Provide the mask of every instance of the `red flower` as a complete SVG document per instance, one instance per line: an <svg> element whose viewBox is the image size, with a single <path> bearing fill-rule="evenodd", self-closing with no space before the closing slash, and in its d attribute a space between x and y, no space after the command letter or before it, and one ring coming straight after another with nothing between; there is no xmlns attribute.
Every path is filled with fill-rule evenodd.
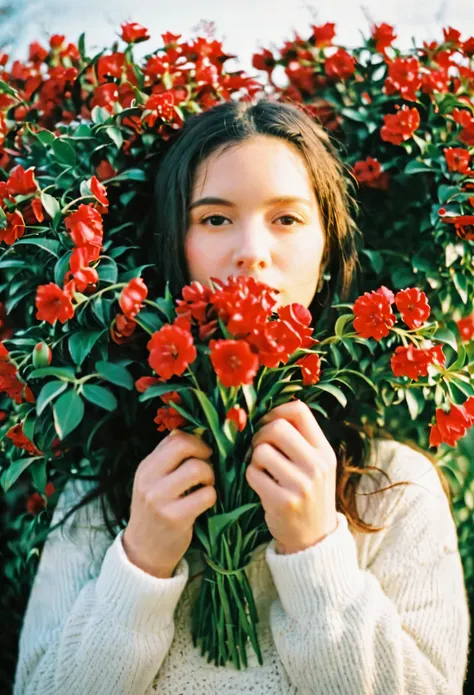
<svg viewBox="0 0 474 695"><path fill-rule="evenodd" d="M176 313L179 315L189 315L193 318L200 324L205 323L207 319L206 312L207 307L210 302L213 293L211 289L194 280L190 285L185 286L182 291L183 299L176 299Z"/></svg>
<svg viewBox="0 0 474 695"><path fill-rule="evenodd" d="M355 301L353 308L353 312L356 317L353 322L353 326L356 332L362 337L367 339L372 337L376 340L386 337L389 333L390 328L394 325L396 318L392 312L390 302L384 294L378 291L366 292Z"/></svg>
<svg viewBox="0 0 474 695"><path fill-rule="evenodd" d="M181 375L185 371L189 364L193 363L197 355L197 351L193 343L193 338L191 333L180 327L175 325L167 324L154 333L147 345L147 347L150 353L148 361L150 365L158 375L165 379L169 379L174 375Z"/></svg>
<svg viewBox="0 0 474 695"><path fill-rule="evenodd" d="M39 320L44 320L54 325L57 319L63 324L74 316L74 309L70 297L66 291L62 289L57 285L51 282L50 284L38 286L36 297L36 306L38 310L35 317Z"/></svg>
<svg viewBox="0 0 474 695"><path fill-rule="evenodd" d="M99 180L102 181L116 176L117 172L108 161L109 160L103 159L96 168L96 173Z"/></svg>
<svg viewBox="0 0 474 695"><path fill-rule="evenodd" d="M238 431L241 432L245 428L247 421L247 414L245 410L239 406L234 406L228 410L226 415L226 419L234 423Z"/></svg>
<svg viewBox="0 0 474 695"><path fill-rule="evenodd" d="M443 28L444 42L447 43L453 43L456 47L461 45L460 39L461 33L457 30L451 27L446 28L448 29Z"/></svg>
<svg viewBox="0 0 474 695"><path fill-rule="evenodd" d="M35 446L35 444L26 437L23 431L23 423L19 422L7 431L6 436L12 440L14 446L18 448L22 448L33 456L36 455L41 455L41 451Z"/></svg>
<svg viewBox="0 0 474 695"><path fill-rule="evenodd" d="M35 515L39 514L41 510L45 508L46 504L44 496L37 492L34 492L29 496L27 501L26 506L28 513ZM55 487L53 483L49 482L45 488L45 494L47 498L51 497L55 491Z"/></svg>
<svg viewBox="0 0 474 695"><path fill-rule="evenodd" d="M20 212L16 210L12 213L6 213L7 222L5 230L0 228L0 242L3 241L8 245L12 245L15 241L24 235L25 229L24 220Z"/></svg>
<svg viewBox="0 0 474 695"><path fill-rule="evenodd" d="M309 354L297 360L296 364L301 365L302 376L304 385L314 385L320 380L321 364L319 355L315 354Z"/></svg>
<svg viewBox="0 0 474 695"><path fill-rule="evenodd" d="M266 49L262 49L262 52L259 54L257 53L252 56L252 65L255 69L265 71L271 74L276 64L276 62L272 52Z"/></svg>
<svg viewBox="0 0 474 695"><path fill-rule="evenodd" d="M250 333L258 326L266 322L277 303L278 292L269 286L250 277L241 276L237 277L230 276L225 285L216 278L211 278L218 288L211 296L211 302L217 310L219 318L223 320L231 334L236 337L244 337Z"/></svg>
<svg viewBox="0 0 474 695"><path fill-rule="evenodd" d="M143 376L138 379L135 383L135 388L141 393L145 392L148 388L157 384L161 382L159 378L148 376Z"/></svg>
<svg viewBox="0 0 474 695"><path fill-rule="evenodd" d="M109 204L107 197L106 189L104 185L99 182L96 176L92 176L90 184L91 192L101 204L103 207L107 208Z"/></svg>
<svg viewBox="0 0 474 695"><path fill-rule="evenodd" d="M65 39L64 35L55 34L50 37L50 44L51 48L56 49L60 48L63 44Z"/></svg>
<svg viewBox="0 0 474 695"><path fill-rule="evenodd" d="M136 277L129 281L128 285L122 290L119 300L119 304L124 314L127 318L134 318L141 309L143 305L142 303L148 294L148 290L142 278Z"/></svg>
<svg viewBox="0 0 474 695"><path fill-rule="evenodd" d="M327 58L324 63L324 70L327 76L333 79L339 79L343 80L352 76L355 71L355 59L343 49L339 48L335 54Z"/></svg>
<svg viewBox="0 0 474 695"><path fill-rule="evenodd" d="M102 247L103 233L102 217L92 204L85 205L81 204L77 211L72 213L66 218L65 223L66 228L70 233L73 240L76 246L80 247L88 245Z"/></svg>
<svg viewBox="0 0 474 695"><path fill-rule="evenodd" d="M395 296L393 292L385 286L382 286L376 290L376 292L381 294L387 298L391 306L392 305L393 305L395 301Z"/></svg>
<svg viewBox="0 0 474 695"><path fill-rule="evenodd" d="M318 343L319 341L312 339L313 330L310 326L312 319L311 312L301 304L297 303L292 303L278 309L277 312L280 319L287 322L297 333L300 337L301 343L299 347L304 348L309 348Z"/></svg>
<svg viewBox="0 0 474 695"><path fill-rule="evenodd" d="M420 66L416 58L399 58L389 62L388 67L388 76L385 82L384 87L386 94L391 95L399 93L404 99L414 101L416 100L416 93L421 84L421 79L419 73Z"/></svg>
<svg viewBox="0 0 474 695"><path fill-rule="evenodd" d="M174 407L165 407L158 408L156 418L155 416L154 421L158 426L158 431L172 430L181 427L187 423L185 419Z"/></svg>
<svg viewBox="0 0 474 695"><path fill-rule="evenodd" d="M10 171L10 175L7 181L7 188L11 196L22 195L27 195L34 193L38 190L38 185L34 178L34 171L35 167L30 167L26 172L20 164Z"/></svg>
<svg viewBox="0 0 474 695"><path fill-rule="evenodd" d="M453 224L457 235L464 240L474 240L474 215L446 215L446 211L445 208L440 208L439 213L442 218L441 222L448 224Z"/></svg>
<svg viewBox="0 0 474 695"><path fill-rule="evenodd" d="M89 267L89 262L96 259L90 249L99 249L96 247L78 247L73 249L70 259L70 271L67 272L64 279L67 283L73 276L77 291L84 292L88 285L98 283L99 279L98 273L96 269Z"/></svg>
<svg viewBox="0 0 474 695"><path fill-rule="evenodd" d="M325 24L320 26L312 26L313 33L312 37L309 41L314 41L314 47L321 48L331 46L335 35L335 24L329 22Z"/></svg>
<svg viewBox="0 0 474 695"><path fill-rule="evenodd" d="M36 402L31 389L18 379L17 370L15 366L9 362L9 354L3 343L0 343L0 392L6 392L9 397L19 404L24 397L27 402Z"/></svg>
<svg viewBox="0 0 474 695"><path fill-rule="evenodd" d="M249 344L243 340L211 340L209 344L211 350L210 359L219 380L224 387L239 386L243 384L251 384L259 368L259 360L256 354L252 352Z"/></svg>
<svg viewBox="0 0 474 695"><path fill-rule="evenodd" d="M172 391L162 394L160 397L165 404L168 405L175 403L179 404L183 401L180 395L177 391Z"/></svg>
<svg viewBox="0 0 474 695"><path fill-rule="evenodd" d="M461 338L462 342L474 340L474 313L469 316L461 319L457 323Z"/></svg>
<svg viewBox="0 0 474 695"><path fill-rule="evenodd" d="M450 147L443 150L449 170L455 172L466 174L472 173L469 167L470 159L470 155L469 151L463 148L452 148Z"/></svg>
<svg viewBox="0 0 474 695"><path fill-rule="evenodd" d="M474 424L473 408L474 399L470 398L462 405L452 405L449 411L447 412L441 408L436 408L436 425L432 426L430 434L430 446L438 446L443 442L454 448L456 442L464 436L469 428Z"/></svg>
<svg viewBox="0 0 474 695"><path fill-rule="evenodd" d="M119 91L117 85L112 82L101 85L95 88L93 97L90 103L91 108L97 106L105 108L112 114L114 109L113 104L119 101Z"/></svg>
<svg viewBox="0 0 474 695"><path fill-rule="evenodd" d="M25 225L33 225L37 222L42 222L44 219L44 214L41 201L39 198L34 198L23 208L22 212L24 220Z"/></svg>
<svg viewBox="0 0 474 695"><path fill-rule="evenodd" d="M402 320L412 329L420 328L430 315L430 307L428 303L426 294L417 288L408 288L397 293L395 297L395 303L401 314Z"/></svg>
<svg viewBox="0 0 474 695"><path fill-rule="evenodd" d="M392 43L398 36L394 33L394 28L390 25L385 23L381 23L383 24L373 26L371 34L372 38L375 42L375 50L378 52L385 53L386 48L390 47Z"/></svg>
<svg viewBox="0 0 474 695"><path fill-rule="evenodd" d="M151 128L155 127L156 120L161 119L167 121L175 121L182 126L182 120L175 108L175 98L174 93L171 89L165 92L153 94L149 97L143 108L146 114L143 118L144 122Z"/></svg>
<svg viewBox="0 0 474 695"><path fill-rule="evenodd" d="M301 338L297 331L288 322L281 320L264 323L261 327L254 330L247 338L248 341L258 353L258 358L261 364L270 368L276 367L281 363L286 364L291 354L297 350L301 345Z"/></svg>
<svg viewBox="0 0 474 695"><path fill-rule="evenodd" d="M383 172L380 164L377 159L368 156L366 160L356 161L353 168L354 174L359 182L362 183L371 188L384 190L388 190L389 180L389 176L387 172Z"/></svg>
<svg viewBox="0 0 474 695"><path fill-rule="evenodd" d="M138 23L132 22L121 24L122 33L121 37L126 43L131 44L141 42L149 39L150 37L147 29Z"/></svg>
<svg viewBox="0 0 474 695"><path fill-rule="evenodd" d="M420 376L427 376L429 366L435 363L440 364L444 366L446 359L442 351L442 347L438 345L430 348L415 348L412 343L407 347L401 346L397 347L394 354L391 359L391 366L393 373L396 377L405 376L417 381Z"/></svg>
<svg viewBox="0 0 474 695"><path fill-rule="evenodd" d="M121 345L130 342L129 338L132 336L136 328L136 321L128 318L122 314L118 314L110 327L110 335L114 343Z"/></svg>
<svg viewBox="0 0 474 695"><path fill-rule="evenodd" d="M409 108L406 104L395 114L388 114L384 116L384 125L381 129L381 136L382 140L390 142L398 146L403 142L411 138L413 134L419 126L420 122L420 116L417 108Z"/></svg>

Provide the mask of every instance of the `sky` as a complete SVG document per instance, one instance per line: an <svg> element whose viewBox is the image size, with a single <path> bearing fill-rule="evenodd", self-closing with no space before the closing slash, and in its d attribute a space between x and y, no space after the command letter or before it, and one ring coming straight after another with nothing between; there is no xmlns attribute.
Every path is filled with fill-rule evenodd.
<svg viewBox="0 0 474 695"><path fill-rule="evenodd" d="M137 47L136 57L154 50L162 45L160 34L164 32L182 33L185 40L196 36L213 22L214 37L222 41L225 52L238 55L240 59L227 62L227 70L243 69L250 72L252 55L262 46L271 48L293 38L296 30L304 37L310 34L312 24L336 23L336 43L347 46L356 45L360 40L360 33L368 34L371 23L387 22L395 26L398 38L395 44L402 48L411 45L413 36L419 41L442 39L442 27L450 25L461 30L463 40L474 35L474 0L366 0L361 4L352 0L312 0L240 0L236 2L209 0L139 0L0 0L0 45L12 56L25 59L30 41L39 40L45 42L51 33L64 33L70 41L76 41L81 32L86 31L88 52L110 45L116 36L123 21L135 21L149 28L152 39Z"/></svg>

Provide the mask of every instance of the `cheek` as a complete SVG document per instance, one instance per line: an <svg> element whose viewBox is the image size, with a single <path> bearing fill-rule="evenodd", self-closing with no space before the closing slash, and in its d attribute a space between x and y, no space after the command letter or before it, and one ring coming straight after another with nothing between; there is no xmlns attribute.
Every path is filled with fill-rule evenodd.
<svg viewBox="0 0 474 695"><path fill-rule="evenodd" d="M216 256L216 245L210 243L210 240L196 233L191 228L185 239L185 254L191 280L199 281L203 284L207 284L211 275L215 274Z"/></svg>

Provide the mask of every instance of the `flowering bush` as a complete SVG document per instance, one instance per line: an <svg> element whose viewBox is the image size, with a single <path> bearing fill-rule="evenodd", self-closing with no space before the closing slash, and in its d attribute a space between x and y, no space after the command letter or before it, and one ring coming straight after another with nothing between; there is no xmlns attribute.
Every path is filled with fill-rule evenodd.
<svg viewBox="0 0 474 695"><path fill-rule="evenodd" d="M432 43L403 56L393 47L394 31L386 25L375 27L364 45L350 51L334 45L334 25L313 28L310 38L286 42L278 57L266 49L254 56L254 67L268 73L268 85L240 72L228 73L223 69L228 58L218 41L200 37L189 43L170 33L163 34L163 46L136 63L132 45L149 38L145 27L130 22L121 27L124 46L87 57L84 34L76 45L55 34L48 49L33 43L26 63L0 55L0 407L1 483L10 507L7 522L18 534L7 573L12 581L31 581L39 541L65 481L72 476L95 478L106 456L120 456L121 440L109 434L124 431L150 452L157 433L180 427L203 432L215 446L216 462L234 450L244 455L258 409L273 407L298 393L324 418L328 402L337 404L339 418L386 428L436 450L448 462L459 492L456 509L466 564L472 535L472 476L462 468L463 448L474 431L474 287L473 242L474 174L470 167L474 144L473 39L462 41L455 29L446 30L443 44ZM334 305L338 315L332 334L310 325L302 308L284 308L262 327L261 296L238 284L213 289L191 284L177 302L154 291L157 279L147 251L145 219L154 171L166 145L189 117L227 99L255 99L266 92L276 99L296 101L330 130L359 188L360 225L364 234L363 278L350 303ZM239 508L224 489L235 467L230 466L221 482L221 497L213 518ZM203 522L197 525L196 545L209 554L210 535ZM276 67L283 66L289 85L279 88L271 78ZM232 310L242 302L247 326L240 326ZM166 347L173 338L178 358L171 360ZM251 541L241 550L233 569L240 567ZM128 462L131 478L139 459ZM448 456L455 446L460 460ZM231 355L239 369L228 368ZM235 523L225 533L238 533Z"/></svg>
<svg viewBox="0 0 474 695"><path fill-rule="evenodd" d="M458 363L471 364L474 348L474 160L474 37L463 37L454 27L443 29L442 41L429 41L402 52L396 45L396 29L385 23L370 26L370 34L353 50L337 45L335 24L326 22L272 50L264 48L255 53L252 65L266 77L266 91L279 99L297 102L329 130L358 188L359 220L365 244L361 257L365 287L382 284L397 290L411 285L426 293L434 319L439 322L446 340L462 342ZM469 591L474 587L473 541L474 485L470 466L474 450L473 432L459 440L466 432L464 411L456 408L473 395L471 380L444 381L448 396L439 388L435 394L437 427L431 431L431 445L444 441L436 456L449 475L456 494L455 507L461 549ZM367 417L386 425L388 429L428 447L426 422L433 417L422 388L398 394L390 405L386 397ZM399 404L405 399L411 417ZM455 440L460 442L455 452L449 448Z"/></svg>

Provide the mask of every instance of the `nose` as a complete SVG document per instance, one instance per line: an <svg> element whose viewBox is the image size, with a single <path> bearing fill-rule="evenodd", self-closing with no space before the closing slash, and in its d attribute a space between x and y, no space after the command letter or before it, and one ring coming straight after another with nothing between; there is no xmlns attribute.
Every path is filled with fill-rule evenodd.
<svg viewBox="0 0 474 695"><path fill-rule="evenodd" d="M244 227L238 237L238 246L235 251L234 256L234 265L238 271L263 270L271 266L271 241L270 236L262 224L254 223Z"/></svg>

